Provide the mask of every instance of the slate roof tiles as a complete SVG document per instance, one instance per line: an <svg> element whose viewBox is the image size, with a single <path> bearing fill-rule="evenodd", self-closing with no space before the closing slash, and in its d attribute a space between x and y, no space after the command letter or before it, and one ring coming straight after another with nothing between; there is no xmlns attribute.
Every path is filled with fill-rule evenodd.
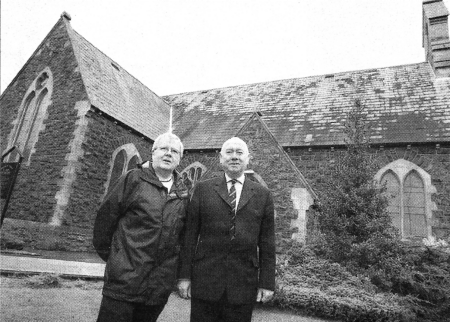
<svg viewBox="0 0 450 322"><path fill-rule="evenodd" d="M186 149L218 149L227 138L235 135L254 112L261 112L263 120L281 146L310 146L339 145L344 143L342 130L347 113L353 105L356 98L360 98L366 108L366 116L371 129L371 142L381 144L404 143L450 142L450 78L436 79L430 64L422 63L291 79L214 89L159 97L71 28L67 22L69 33L91 104L102 111L152 139L168 129L170 104L174 109L174 132L181 137Z"/></svg>
<svg viewBox="0 0 450 322"><path fill-rule="evenodd" d="M224 140L234 135L243 125L253 112L258 111L262 113L262 118L281 146L338 145L344 143L342 133L343 123L356 98L360 98L366 108L366 116L371 129L371 141L375 143L450 142L450 78L435 79L432 69L428 63L416 64L341 73L245 85L172 95L163 97L170 104L174 107L174 132L182 138L187 149L215 149L220 147Z"/></svg>
<svg viewBox="0 0 450 322"><path fill-rule="evenodd" d="M170 107L167 103L116 63L80 35L67 24L67 28L79 65L84 84L91 104L103 112L150 138L155 139L159 134L168 131Z"/></svg>

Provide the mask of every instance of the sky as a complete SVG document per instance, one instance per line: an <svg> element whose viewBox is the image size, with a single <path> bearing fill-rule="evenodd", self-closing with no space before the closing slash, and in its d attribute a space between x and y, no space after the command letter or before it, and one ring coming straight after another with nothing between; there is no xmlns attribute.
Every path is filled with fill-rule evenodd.
<svg viewBox="0 0 450 322"><path fill-rule="evenodd" d="M159 96L202 90L270 81L417 63L425 61L425 54L422 45L422 0L141 0L1 0L0 7L1 48L0 63L1 79L0 92L4 91L58 20L63 10L71 14L71 27ZM450 9L450 0L444 0L445 5Z"/></svg>

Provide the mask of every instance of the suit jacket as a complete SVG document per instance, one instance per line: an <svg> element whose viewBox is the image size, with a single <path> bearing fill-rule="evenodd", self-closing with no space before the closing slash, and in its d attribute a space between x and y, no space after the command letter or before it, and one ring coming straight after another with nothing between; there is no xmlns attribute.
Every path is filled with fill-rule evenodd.
<svg viewBox="0 0 450 322"><path fill-rule="evenodd" d="M181 255L181 265L179 278L191 279L191 291L192 297L212 301L218 301L225 291L230 302L236 304L255 303L257 287L274 291L275 282L274 208L272 194L267 188L247 178L244 183L236 214L235 239L231 240L230 234L231 220L231 209L226 182L225 175L196 183L187 212L186 233Z"/></svg>

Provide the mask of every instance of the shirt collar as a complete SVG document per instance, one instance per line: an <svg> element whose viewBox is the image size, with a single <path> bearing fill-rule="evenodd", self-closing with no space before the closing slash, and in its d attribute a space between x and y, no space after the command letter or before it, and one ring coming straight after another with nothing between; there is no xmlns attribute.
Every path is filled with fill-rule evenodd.
<svg viewBox="0 0 450 322"><path fill-rule="evenodd" d="M237 182L241 183L242 185L244 182L245 178L245 174L242 174L240 177L236 178ZM225 178L227 183L231 180L233 179L230 177L225 173Z"/></svg>

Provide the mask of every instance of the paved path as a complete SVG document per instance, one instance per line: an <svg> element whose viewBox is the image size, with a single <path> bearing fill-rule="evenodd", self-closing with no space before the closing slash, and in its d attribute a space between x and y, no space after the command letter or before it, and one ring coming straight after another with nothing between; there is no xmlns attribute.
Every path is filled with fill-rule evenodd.
<svg viewBox="0 0 450 322"><path fill-rule="evenodd" d="M36 273L53 273L64 276L79 277L103 278L105 265L100 263L92 263L72 261L27 257L0 255L0 270L3 272Z"/></svg>

